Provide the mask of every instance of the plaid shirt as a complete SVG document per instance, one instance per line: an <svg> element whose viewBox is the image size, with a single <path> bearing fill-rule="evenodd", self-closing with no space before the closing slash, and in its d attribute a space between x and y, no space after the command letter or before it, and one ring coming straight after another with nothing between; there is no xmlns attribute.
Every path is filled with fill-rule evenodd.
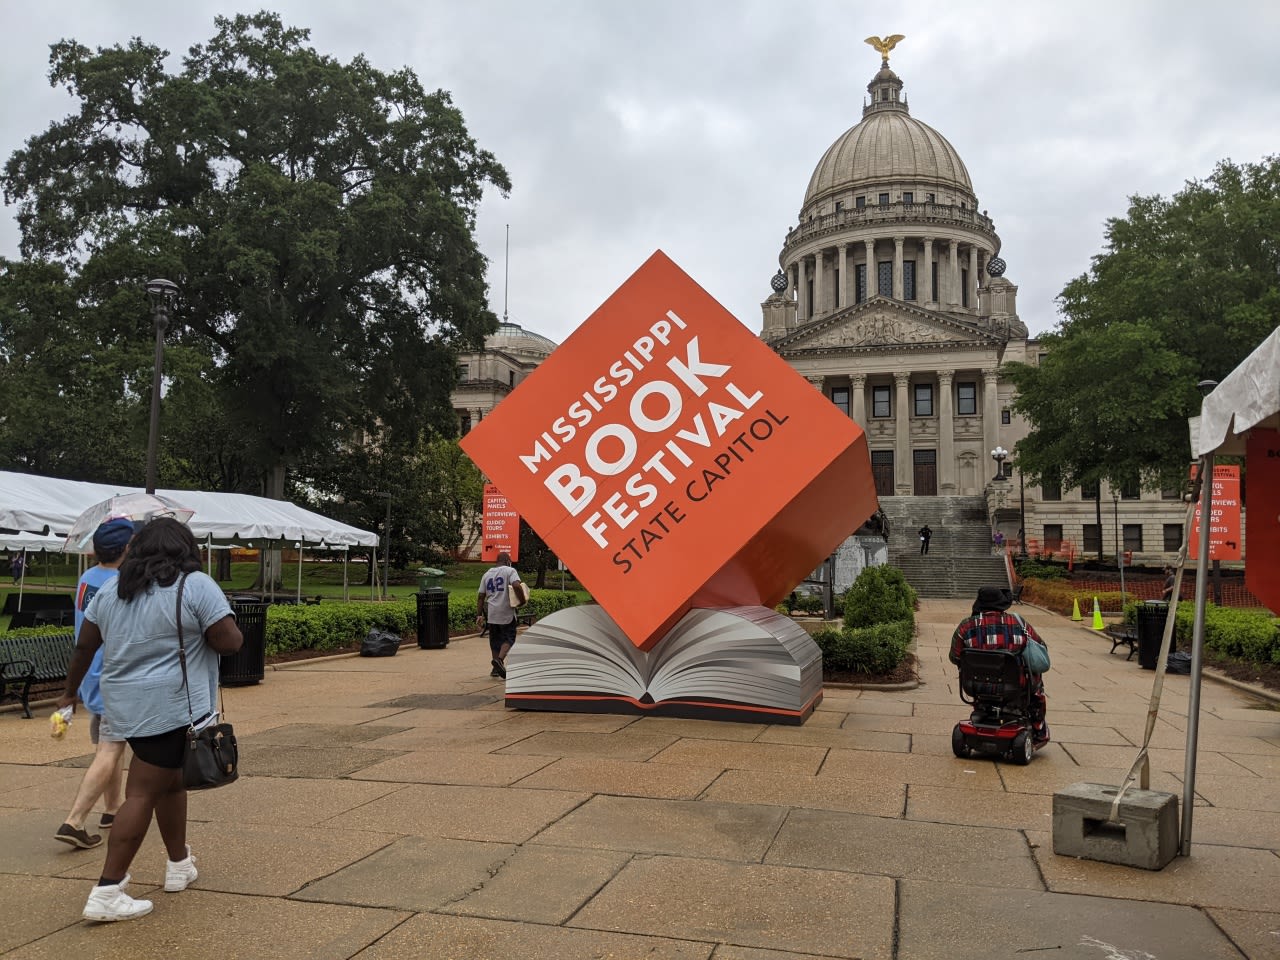
<svg viewBox="0 0 1280 960"><path fill-rule="evenodd" d="M961 652L966 648L989 649L1004 649L1019 652L1024 648L1028 637L1044 642L1031 626L1018 615L999 611L984 611L961 622L954 633L949 658L954 663L958 663Z"/></svg>

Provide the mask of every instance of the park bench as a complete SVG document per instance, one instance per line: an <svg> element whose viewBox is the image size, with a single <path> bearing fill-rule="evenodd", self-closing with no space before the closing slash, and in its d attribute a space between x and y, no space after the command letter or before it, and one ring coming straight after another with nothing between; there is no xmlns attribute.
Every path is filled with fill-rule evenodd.
<svg viewBox="0 0 1280 960"><path fill-rule="evenodd" d="M1129 650L1126 661L1130 660L1137 651L1138 634L1136 626L1125 624L1115 624L1107 626L1104 630L1105 636L1112 640L1112 647L1110 653L1114 653L1117 647L1123 644L1128 646Z"/></svg>
<svg viewBox="0 0 1280 960"><path fill-rule="evenodd" d="M32 685L57 684L66 679L75 642L73 632L0 639L0 702L8 695L20 700L25 718L32 718L29 702Z"/></svg>

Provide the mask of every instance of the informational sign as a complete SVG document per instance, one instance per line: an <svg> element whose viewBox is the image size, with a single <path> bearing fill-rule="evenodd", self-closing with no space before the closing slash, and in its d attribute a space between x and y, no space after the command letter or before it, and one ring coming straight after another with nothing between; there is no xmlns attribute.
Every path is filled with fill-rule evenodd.
<svg viewBox="0 0 1280 960"><path fill-rule="evenodd" d="M1210 523L1209 530L1209 560L1238 561L1242 556L1241 543L1242 521L1240 494L1240 470L1238 466L1214 466L1212 476ZM1198 560L1201 522L1201 505L1198 501L1194 513L1187 555Z"/></svg>
<svg viewBox="0 0 1280 960"><path fill-rule="evenodd" d="M1245 576L1248 589L1274 613L1280 614L1280 504L1280 431L1254 428L1247 441L1246 458L1249 480L1247 495Z"/></svg>
<svg viewBox="0 0 1280 960"><path fill-rule="evenodd" d="M495 484L486 484L483 493L481 559L485 562L496 562L499 553L505 552L509 554L513 563L519 560L518 550L519 542L520 516Z"/></svg>
<svg viewBox="0 0 1280 960"><path fill-rule="evenodd" d="M469 456L498 485L637 647L648 650L692 607L773 606L878 509L864 431L659 251L655 254L460 443Z"/></svg>

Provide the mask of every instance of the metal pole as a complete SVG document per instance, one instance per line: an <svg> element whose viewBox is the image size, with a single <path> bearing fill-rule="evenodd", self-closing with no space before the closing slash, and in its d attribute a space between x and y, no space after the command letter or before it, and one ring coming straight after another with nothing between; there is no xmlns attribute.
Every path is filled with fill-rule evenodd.
<svg viewBox="0 0 1280 960"><path fill-rule="evenodd" d="M146 493L155 494L157 473L157 453L164 343L164 333L168 323L168 318L162 301L153 306L153 316L155 328L155 343L149 432L147 454L146 479Z"/></svg>
<svg viewBox="0 0 1280 960"><path fill-rule="evenodd" d="M1121 614L1124 615L1125 597L1124 562L1124 553L1122 547L1121 529L1118 514L1118 508L1119 496L1113 490L1113 505L1117 558L1122 596L1121 607Z"/></svg>
<svg viewBox="0 0 1280 960"><path fill-rule="evenodd" d="M296 583L297 585L295 599L295 603L301 603L302 564L303 560L303 547L305 542L301 537L298 543L298 554L297 558L298 566Z"/></svg>
<svg viewBox="0 0 1280 960"><path fill-rule="evenodd" d="M1184 782L1180 846L1180 856L1190 856L1195 786L1196 759L1201 686L1207 576L1210 547L1210 524L1212 508L1212 480L1214 460L1214 453L1207 453L1201 458L1200 486L1199 554L1197 558L1197 578L1195 587L1191 674L1189 688L1187 732L1184 767Z"/></svg>
<svg viewBox="0 0 1280 960"><path fill-rule="evenodd" d="M1020 546L1020 556L1025 559L1027 555L1025 544L1025 499L1024 476L1019 465L1020 521L1020 530L1019 534Z"/></svg>
<svg viewBox="0 0 1280 960"><path fill-rule="evenodd" d="M384 528L385 533L384 554L384 565L382 598L387 600L389 589L389 552L391 512L391 494L386 494L387 503L386 518Z"/></svg>

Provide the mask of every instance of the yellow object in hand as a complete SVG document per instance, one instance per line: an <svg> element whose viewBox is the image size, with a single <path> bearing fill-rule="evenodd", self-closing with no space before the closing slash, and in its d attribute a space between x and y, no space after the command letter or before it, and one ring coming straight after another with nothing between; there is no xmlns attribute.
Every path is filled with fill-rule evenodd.
<svg viewBox="0 0 1280 960"><path fill-rule="evenodd" d="M68 727L68 723L64 716L59 712L55 711L50 718L51 728L51 736L56 739L61 739L64 737Z"/></svg>

